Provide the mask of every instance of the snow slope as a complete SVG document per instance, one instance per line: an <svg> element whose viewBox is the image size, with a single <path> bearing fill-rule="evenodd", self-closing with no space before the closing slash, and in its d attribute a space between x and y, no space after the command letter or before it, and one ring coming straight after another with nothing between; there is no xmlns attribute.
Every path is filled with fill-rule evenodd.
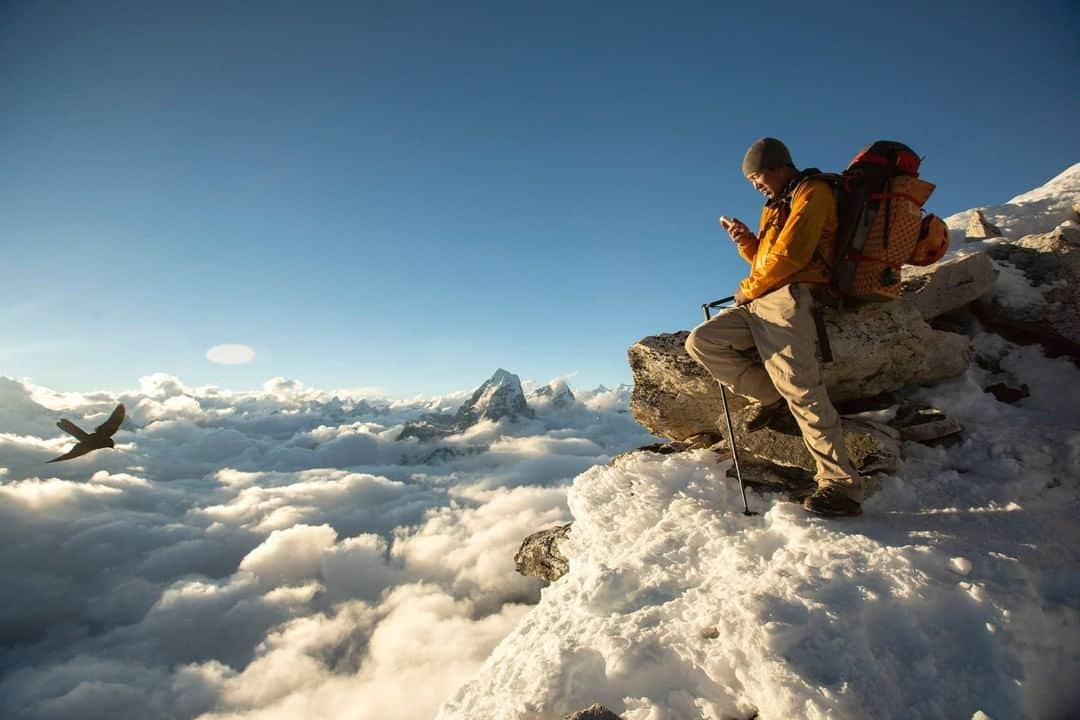
<svg viewBox="0 0 1080 720"><path fill-rule="evenodd" d="M1080 718L1080 538L1080 370L1067 359L1046 359L1039 346L1018 347L993 334L981 333L974 338L976 353L1029 386L1032 395L1011 406L982 391L987 372L974 364L962 378L915 393L963 424L962 442L948 448L906 443L904 467L869 498L859 519L817 519L779 496L750 494L759 516L744 517L739 492L709 451L664 456L638 452L578 475L567 496L575 525L561 548L571 572L542 591L542 598L489 657L480 673L440 710L439 719L547 720L600 702L627 720L842 718ZM1080 193L1079 163L1045 186L983 212L1012 239L1070 222ZM1025 304L1024 283L1000 282L997 290ZM965 228L971 211L947 218L952 229Z"/></svg>
<svg viewBox="0 0 1080 720"><path fill-rule="evenodd" d="M1080 201L1080 163L1076 163L1041 187L1017 196L1002 205L979 208L989 222L997 226L1007 239L1016 239L1028 234L1049 232L1065 221L1075 220L1076 214L1073 206ZM952 231L951 236L953 243L963 243L963 231L967 226L975 209L970 209L945 218L946 223Z"/></svg>
<svg viewBox="0 0 1080 720"><path fill-rule="evenodd" d="M977 371L925 394L968 428L963 444L950 450L908 444L905 468L868 501L862 518L839 521L816 519L777 497L750 495L761 516L743 517L738 491L707 451L670 457L637 453L578 476L568 495L575 526L561 550L570 561L571 573L544 590L541 601L497 648L478 677L444 707L438 718L555 718L598 701L630 720L673 718L825 718L971 718L979 711L992 718L1064 717L1067 709L1080 710L1080 690L1066 678L1080 677L1080 405L1075 402L1080 373L1065 360L1047 360L1035 349L1002 345L1006 365L1032 387L1034 395L1017 406L1001 404L975 384Z"/></svg>

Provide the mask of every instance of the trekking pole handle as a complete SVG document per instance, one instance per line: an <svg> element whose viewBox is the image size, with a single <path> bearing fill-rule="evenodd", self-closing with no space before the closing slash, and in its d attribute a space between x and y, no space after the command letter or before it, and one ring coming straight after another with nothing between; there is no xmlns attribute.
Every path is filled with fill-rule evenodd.
<svg viewBox="0 0 1080 720"><path fill-rule="evenodd" d="M727 304L735 300L735 296L730 296L708 303L704 303L702 307L706 320L711 319L711 309Z"/></svg>

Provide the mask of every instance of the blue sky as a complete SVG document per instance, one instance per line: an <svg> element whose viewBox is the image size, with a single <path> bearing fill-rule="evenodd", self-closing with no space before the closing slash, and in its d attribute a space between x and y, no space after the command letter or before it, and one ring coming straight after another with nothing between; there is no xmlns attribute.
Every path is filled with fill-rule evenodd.
<svg viewBox="0 0 1080 720"><path fill-rule="evenodd" d="M573 372L576 387L630 381L624 350L642 336L688 328L699 320L701 302L730 294L746 268L714 221L722 213L755 223L761 199L740 175L745 147L765 134L786 140L798 165L840 170L861 145L878 138L902 139L926 157L922 174L940 186L927 207L941 215L1000 202L1043 183L1080 159L1077 22L1080 14L1070 3L965 4L657 3L270 3L4 3L0 16L0 373L63 390L124 389L151 372L175 373L187 383L245 389L282 375L319 387L377 386L396 396L473 388L500 366L538 382ZM245 343L257 352L250 364L224 367L206 360L207 348L223 343Z"/></svg>

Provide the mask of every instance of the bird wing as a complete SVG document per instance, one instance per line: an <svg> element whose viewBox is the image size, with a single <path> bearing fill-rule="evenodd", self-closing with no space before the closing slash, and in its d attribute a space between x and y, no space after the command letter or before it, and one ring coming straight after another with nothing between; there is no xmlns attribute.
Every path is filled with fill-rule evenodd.
<svg viewBox="0 0 1080 720"><path fill-rule="evenodd" d="M72 449L65 454L48 461L46 463L50 463L67 460L89 453L93 448L86 444L79 442Z"/></svg>
<svg viewBox="0 0 1080 720"><path fill-rule="evenodd" d="M94 433L106 437L110 437L117 432L125 416L125 408L123 404L118 404L108 419L96 428Z"/></svg>
<svg viewBox="0 0 1080 720"><path fill-rule="evenodd" d="M57 426L62 430L75 437L80 441L85 440L89 437L89 434L67 419L62 419L57 422Z"/></svg>

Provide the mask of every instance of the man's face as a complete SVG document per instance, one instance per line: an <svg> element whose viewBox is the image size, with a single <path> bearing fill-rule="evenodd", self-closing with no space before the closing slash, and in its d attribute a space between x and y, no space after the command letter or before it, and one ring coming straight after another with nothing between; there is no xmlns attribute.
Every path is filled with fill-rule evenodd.
<svg viewBox="0 0 1080 720"><path fill-rule="evenodd" d="M784 168L775 168L756 172L747 176L748 181L754 186L754 188L771 200L783 189L785 183L783 182Z"/></svg>

